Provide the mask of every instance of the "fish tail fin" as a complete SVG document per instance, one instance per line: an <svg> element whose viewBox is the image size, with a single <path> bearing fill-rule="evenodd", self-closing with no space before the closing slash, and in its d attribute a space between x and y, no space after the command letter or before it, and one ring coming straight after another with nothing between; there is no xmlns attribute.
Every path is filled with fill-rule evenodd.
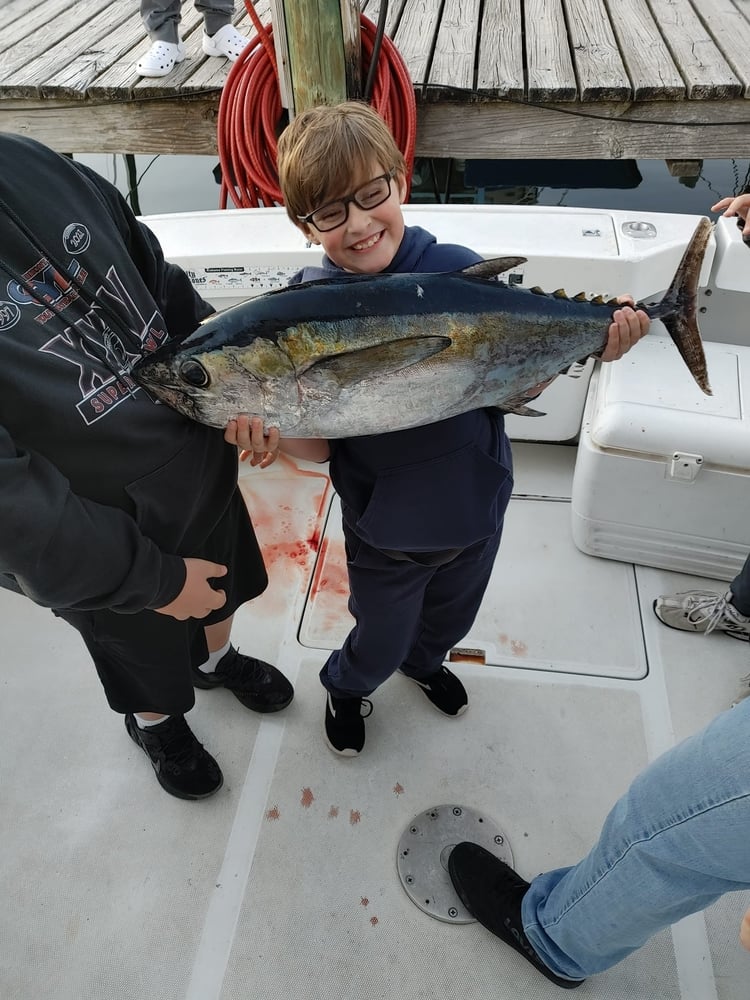
<svg viewBox="0 0 750 1000"><path fill-rule="evenodd" d="M654 307L645 308L650 317L661 319L671 338L698 385L705 394L711 395L704 350L697 322L697 302L698 282L704 254L714 225L706 218L702 218L699 223L677 269L673 280L663 299Z"/></svg>

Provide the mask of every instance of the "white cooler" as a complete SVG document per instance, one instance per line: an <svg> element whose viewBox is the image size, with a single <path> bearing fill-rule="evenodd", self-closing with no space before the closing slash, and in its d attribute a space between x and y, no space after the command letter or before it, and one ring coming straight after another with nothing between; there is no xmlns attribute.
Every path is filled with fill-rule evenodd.
<svg viewBox="0 0 750 1000"><path fill-rule="evenodd" d="M750 347L704 342L713 396L705 396L697 386L668 336L652 333L619 362L599 366L592 379L585 409L572 490L572 534L577 547L588 554L722 580L732 580L750 551L750 418L743 403L750 398Z"/></svg>

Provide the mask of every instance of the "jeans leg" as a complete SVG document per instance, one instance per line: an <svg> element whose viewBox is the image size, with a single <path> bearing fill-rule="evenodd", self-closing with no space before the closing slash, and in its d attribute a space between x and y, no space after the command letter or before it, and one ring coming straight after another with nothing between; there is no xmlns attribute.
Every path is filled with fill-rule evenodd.
<svg viewBox="0 0 750 1000"><path fill-rule="evenodd" d="M731 583L730 588L733 596L732 603L740 613L746 616L750 616L750 554L746 560L740 572Z"/></svg>
<svg viewBox="0 0 750 1000"><path fill-rule="evenodd" d="M547 872L534 879L522 902L522 919L527 936L542 959L556 974L578 980L609 968L641 946L656 932L692 913L705 908L727 892L750 889L750 699L716 718L708 727L663 755L638 776L607 817L597 843L587 857L573 867Z"/></svg>

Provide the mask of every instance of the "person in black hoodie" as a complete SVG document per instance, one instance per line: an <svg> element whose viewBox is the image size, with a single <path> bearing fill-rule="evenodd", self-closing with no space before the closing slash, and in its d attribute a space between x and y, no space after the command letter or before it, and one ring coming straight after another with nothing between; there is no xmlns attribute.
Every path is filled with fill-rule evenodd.
<svg viewBox="0 0 750 1000"><path fill-rule="evenodd" d="M345 757L361 753L365 740L364 720L373 708L368 696L397 670L418 685L435 708L450 718L463 714L469 701L461 681L443 664L448 652L470 629L487 586L501 538L504 515L512 490L512 457L501 411L488 407L409 430L330 441L282 440L282 449L299 457L322 461L330 455L330 477L341 499L350 591L350 610L357 621L341 649L332 653L319 675L326 690L325 739L330 749ZM326 252L321 267L305 268L292 281L311 280L349 273L454 271L477 263L482 257L463 246L438 244L434 236L418 227L405 227L401 206L407 191L406 164L385 122L373 108L359 101L317 108L299 114L281 134L278 146L279 179L289 219ZM615 312L604 360L616 359L648 331L647 314L626 307ZM243 429L233 425L231 439L243 444Z"/></svg>
<svg viewBox="0 0 750 1000"><path fill-rule="evenodd" d="M124 714L128 735L148 754L162 788L181 798L198 799L218 791L223 781L220 767L194 736L183 716L194 705L194 688L227 687L246 707L261 712L279 711L292 701L293 687L275 667L238 652L229 641L233 612L268 585L263 560L237 482L237 451L216 431L190 421L148 397L128 374L134 362L170 338L189 334L213 309L195 293L185 272L165 261L156 237L137 220L115 188L91 170L27 138L0 133L0 584L28 596L77 628L90 652L112 710ZM253 462L266 465L274 459L275 442ZM256 421L249 429L257 445L264 437Z"/></svg>

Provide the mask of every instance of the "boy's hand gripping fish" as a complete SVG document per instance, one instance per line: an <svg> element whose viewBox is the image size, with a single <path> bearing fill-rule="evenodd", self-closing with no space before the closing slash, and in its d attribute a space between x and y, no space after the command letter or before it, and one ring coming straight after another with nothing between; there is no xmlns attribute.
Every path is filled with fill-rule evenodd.
<svg viewBox="0 0 750 1000"><path fill-rule="evenodd" d="M185 340L171 342L136 364L134 378L157 397L198 422L221 428L240 413L261 416L266 426L279 426L282 436L336 438L387 432L434 422L476 408L495 405L514 412L534 414L524 406L531 388L563 371L575 361L604 350L615 302L512 287L493 279L525 261L525 257L490 259L455 273L351 275L297 285L260 296L209 318ZM656 304L637 304L653 319L661 319L701 390L710 393L702 344L695 317L699 272L713 225L701 219L664 298Z"/></svg>

